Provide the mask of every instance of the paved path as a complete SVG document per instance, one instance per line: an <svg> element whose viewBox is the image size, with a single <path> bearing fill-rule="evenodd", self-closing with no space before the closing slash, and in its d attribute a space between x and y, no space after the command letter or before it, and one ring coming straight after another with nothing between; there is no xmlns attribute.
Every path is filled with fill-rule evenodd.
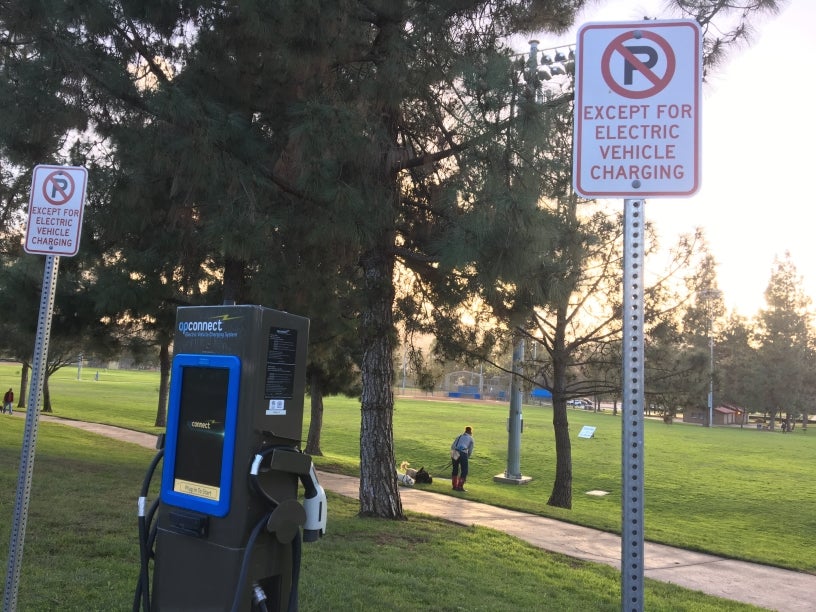
<svg viewBox="0 0 816 612"><path fill-rule="evenodd" d="M802 612L816 610L816 575L807 574L724 558L646 542L644 576L721 597L783 612ZM543 549L576 558L609 565L618 568L620 564L620 538L613 534L537 516L470 501L459 495L449 496L411 488L401 488L403 509L438 517L458 524L483 526L510 534ZM43 416L40 420L55 421L109 437L155 449L156 436L108 426ZM320 472L319 479L325 489L344 496L358 498L358 478Z"/></svg>

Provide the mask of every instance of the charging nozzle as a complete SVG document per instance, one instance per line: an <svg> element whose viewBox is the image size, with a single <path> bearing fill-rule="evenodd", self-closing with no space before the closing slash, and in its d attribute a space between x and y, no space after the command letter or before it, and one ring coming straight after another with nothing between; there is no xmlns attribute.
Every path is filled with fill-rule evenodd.
<svg viewBox="0 0 816 612"><path fill-rule="evenodd" d="M305 512L305 523L299 522L303 527L303 542L315 542L325 534L327 522L327 497L324 489L319 483L314 465L310 456L302 453L291 447L268 447L256 453L250 468L250 480L254 489L268 501L273 508L277 508L280 504L263 487L259 481L261 474L266 471L278 471L296 474L300 479L305 491L303 505Z"/></svg>
<svg viewBox="0 0 816 612"><path fill-rule="evenodd" d="M305 496L303 505L306 512L306 521L303 528L303 538L304 542L312 542L316 541L325 534L327 522L327 500L325 491L318 481L314 466L312 463L308 475L300 476L305 489Z"/></svg>

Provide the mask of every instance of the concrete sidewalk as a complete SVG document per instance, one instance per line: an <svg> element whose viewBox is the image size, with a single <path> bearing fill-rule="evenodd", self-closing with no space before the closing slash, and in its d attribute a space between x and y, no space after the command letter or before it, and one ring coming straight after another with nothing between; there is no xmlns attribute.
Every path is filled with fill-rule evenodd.
<svg viewBox="0 0 816 612"><path fill-rule="evenodd" d="M684 550L645 542L645 577L677 585L709 594L782 612L809 611L816 609L816 576ZM620 567L621 542L617 535L546 518L466 500L462 495L451 496L433 493L414 488L400 487L403 509L434 516L467 526L476 525L502 531L543 549L583 560ZM329 473L319 473L320 482L325 489L350 497L358 498L358 479Z"/></svg>
<svg viewBox="0 0 816 612"><path fill-rule="evenodd" d="M645 542L645 577L678 585L683 587L781 612L804 612L816 609L816 575L784 570L752 563L737 561L652 543ZM400 487L403 509L441 518L458 524L482 526L507 533L540 548L583 560L620 567L621 544L618 535L467 500L465 495L448 496L414 488ZM109 426L55 418L42 415L40 420L57 422L116 439L155 449L156 436ZM357 478L321 472L317 475L325 490L358 499L359 482Z"/></svg>

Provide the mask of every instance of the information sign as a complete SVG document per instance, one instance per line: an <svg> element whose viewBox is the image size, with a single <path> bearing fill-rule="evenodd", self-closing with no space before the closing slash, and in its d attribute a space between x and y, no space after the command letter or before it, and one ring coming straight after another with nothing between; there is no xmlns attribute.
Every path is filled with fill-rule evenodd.
<svg viewBox="0 0 816 612"><path fill-rule="evenodd" d="M578 435L578 438L590 439L594 437L594 434L597 428L593 426L583 426L581 430Z"/></svg>

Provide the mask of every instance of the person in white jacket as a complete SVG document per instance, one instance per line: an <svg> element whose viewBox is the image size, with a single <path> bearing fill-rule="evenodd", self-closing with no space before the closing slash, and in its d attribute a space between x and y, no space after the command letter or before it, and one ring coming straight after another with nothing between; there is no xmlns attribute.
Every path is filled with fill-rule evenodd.
<svg viewBox="0 0 816 612"><path fill-rule="evenodd" d="M472 434L472 427L466 426L465 431L454 440L451 446L452 468L452 490L465 491L464 487L469 471L469 459L472 455L474 447L474 440Z"/></svg>

